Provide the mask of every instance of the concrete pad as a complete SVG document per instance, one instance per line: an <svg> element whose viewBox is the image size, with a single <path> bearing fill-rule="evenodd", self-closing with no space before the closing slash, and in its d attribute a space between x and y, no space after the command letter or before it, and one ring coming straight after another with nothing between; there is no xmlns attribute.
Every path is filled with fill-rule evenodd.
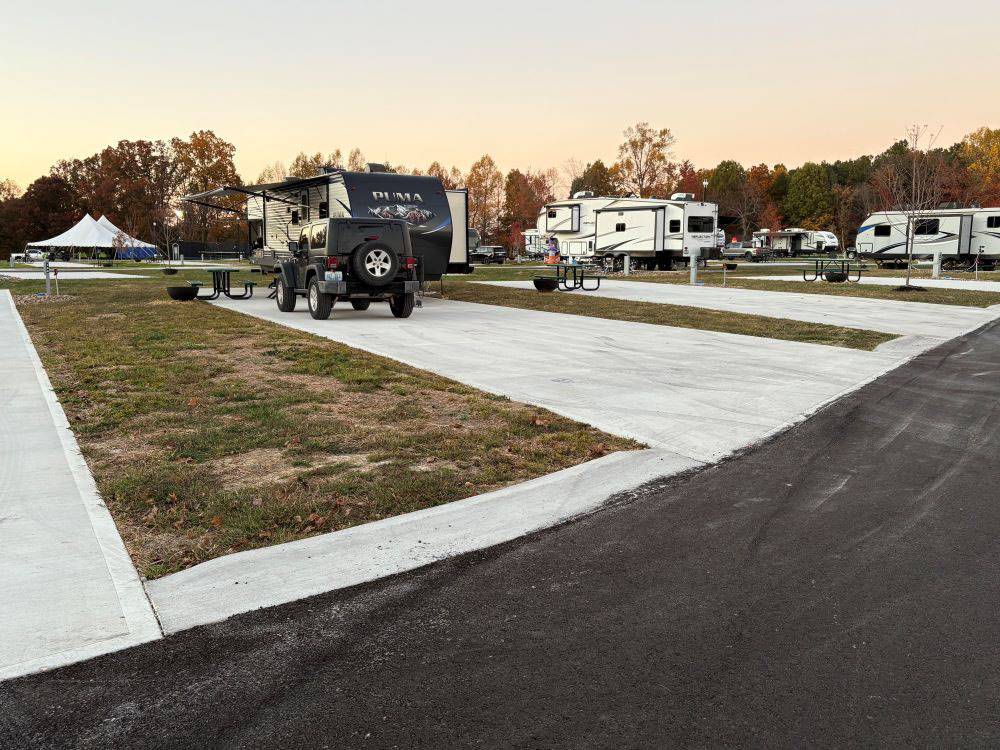
<svg viewBox="0 0 1000 750"><path fill-rule="evenodd" d="M977 291L1000 292L1000 281L953 279L932 279L920 278L911 280L912 284L929 288L945 288ZM885 277L863 276L859 282L848 282L868 285L891 286L899 286L905 283L905 277ZM759 276L738 277L742 280L752 280L795 281L806 283L815 283L805 281L801 275L763 275ZM821 280L817 280L821 283L828 283Z"/></svg>
<svg viewBox="0 0 1000 750"><path fill-rule="evenodd" d="M519 400L536 404L615 433L639 439L655 447L649 450L615 454L499 491L309 539L225 556L146 584L166 634L244 612L358 584L513 539L599 508L610 497L658 478L696 468L779 431L843 393L891 369L902 357L733 335L430 299L410 320L395 320L383 304L362 312L338 307L330 321L315 321L305 312L284 314L268 299L212 303L380 354Z"/></svg>
<svg viewBox="0 0 1000 750"><path fill-rule="evenodd" d="M0 360L0 680L80 660L161 637L160 629L131 560L103 502L8 291L0 290L0 344L5 355Z"/></svg>
<svg viewBox="0 0 1000 750"><path fill-rule="evenodd" d="M116 273L101 271L65 271L60 273L58 279L60 283L77 280L110 279L135 278L150 278L147 276L124 273ZM43 271L36 271L9 269L0 268L0 278L9 277L19 280L44 280L45 276Z"/></svg>
<svg viewBox="0 0 1000 750"><path fill-rule="evenodd" d="M835 296L704 286L616 280L603 280L600 289L584 295L626 300L680 305L877 331L908 336L919 336L932 346L979 327L997 317L997 313L980 308ZM531 281L507 281L503 282L479 282L498 286L533 289Z"/></svg>
<svg viewBox="0 0 1000 750"><path fill-rule="evenodd" d="M498 491L298 541L224 556L146 584L164 630L168 634L251 610L284 603L392 575L464 553L493 546L598 509L609 497L654 479L698 467L700 463L660 451L647 450L614 454Z"/></svg>
<svg viewBox="0 0 1000 750"><path fill-rule="evenodd" d="M407 320L394 319L384 303L360 313L338 304L331 319L317 322L304 310L281 314L272 299L255 299L247 301L221 300L213 304L328 338L403 362L518 401L535 404L611 432L700 461L713 461L801 418L821 404L895 366L902 357L763 338L434 299L430 299Z"/></svg>

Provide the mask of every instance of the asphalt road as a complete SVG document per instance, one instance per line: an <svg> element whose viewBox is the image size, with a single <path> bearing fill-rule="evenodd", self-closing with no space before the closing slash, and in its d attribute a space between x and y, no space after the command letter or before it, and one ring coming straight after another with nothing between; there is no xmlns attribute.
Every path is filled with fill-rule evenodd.
<svg viewBox="0 0 1000 750"><path fill-rule="evenodd" d="M703 472L644 490L586 519L504 546L382 582L257 613L43 675L0 684L0 747L447 748L453 747L590 748L757 746L996 746L1000 739L1000 326L996 325L922 356L762 447Z"/></svg>

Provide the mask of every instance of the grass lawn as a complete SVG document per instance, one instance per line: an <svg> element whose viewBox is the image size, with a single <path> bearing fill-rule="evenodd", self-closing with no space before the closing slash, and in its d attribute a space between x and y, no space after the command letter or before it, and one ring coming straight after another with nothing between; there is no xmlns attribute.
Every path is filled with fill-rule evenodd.
<svg viewBox="0 0 1000 750"><path fill-rule="evenodd" d="M928 288L920 292L897 292L893 287L849 283L839 284L753 279L756 275L801 275L803 266L766 266L750 263L740 263L738 270L726 273L726 286L735 288L882 299L886 300L982 307L1000 304L1000 293L958 289ZM539 274L540 270L519 268L515 266L477 267L474 278L484 280L528 280ZM637 272L627 276L615 275L615 280L685 284L689 283L689 274L687 270L668 272ZM709 270L699 270L698 279L707 285L720 286L724 283L722 270L713 265ZM877 269L873 268L864 275L900 278L905 276L905 269ZM973 280L973 273L943 272L942 276L958 279ZM914 269L912 279L930 279L931 272L926 269ZM1000 281L1000 272L979 273L979 280Z"/></svg>
<svg viewBox="0 0 1000 750"><path fill-rule="evenodd" d="M469 282L450 277L445 282L445 299L628 321L723 332L801 342L869 350L897 336L880 332L678 305L630 301L572 293L540 293L532 289L507 288ZM530 278L538 272L527 272L523 269L511 269L512 273L507 278ZM505 278L494 270L491 278ZM480 275L477 268L475 278L485 278L487 274Z"/></svg>
<svg viewBox="0 0 1000 750"><path fill-rule="evenodd" d="M513 402L359 350L202 303L176 303L167 299L163 287L191 278L209 282L208 274L185 270L168 281L160 272L145 280L63 282L64 296L48 302L29 296L44 286L38 281L0 282L11 290L109 508L142 575L153 579L227 553L289 541L456 500L549 473L611 452L642 447L534 407Z"/></svg>

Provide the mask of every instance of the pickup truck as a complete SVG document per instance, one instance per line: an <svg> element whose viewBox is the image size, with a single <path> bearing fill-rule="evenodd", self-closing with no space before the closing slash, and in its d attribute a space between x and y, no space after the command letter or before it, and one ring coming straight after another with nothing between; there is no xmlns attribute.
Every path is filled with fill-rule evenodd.
<svg viewBox="0 0 1000 750"><path fill-rule="evenodd" d="M726 244L721 253L724 258L733 259L742 259L753 262L759 262L766 259L770 254L767 248L759 247L754 247L750 242L735 242Z"/></svg>
<svg viewBox="0 0 1000 750"><path fill-rule="evenodd" d="M349 302L355 310L367 310L372 302L388 302L392 314L398 318L407 318L411 315L420 286L418 260L413 254L408 224L404 220L392 219L330 218L312 222L302 227L297 241L289 242L290 259L283 260L276 269L275 295L278 309L283 312L294 312L298 296L304 296L313 319L328 319L337 300Z"/></svg>

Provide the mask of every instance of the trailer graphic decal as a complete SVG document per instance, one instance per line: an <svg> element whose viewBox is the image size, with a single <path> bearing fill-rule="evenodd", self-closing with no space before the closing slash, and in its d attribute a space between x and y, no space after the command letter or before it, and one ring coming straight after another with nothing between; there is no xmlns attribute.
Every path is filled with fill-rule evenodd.
<svg viewBox="0 0 1000 750"><path fill-rule="evenodd" d="M421 226L431 220L436 214L432 211L421 208L414 204L391 204L373 207L368 208L371 215L383 219L401 219L413 226Z"/></svg>

